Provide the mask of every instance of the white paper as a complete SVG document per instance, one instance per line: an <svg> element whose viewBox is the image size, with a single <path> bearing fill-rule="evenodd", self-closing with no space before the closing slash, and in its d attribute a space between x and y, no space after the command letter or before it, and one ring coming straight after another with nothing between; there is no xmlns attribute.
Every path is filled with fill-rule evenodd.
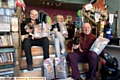
<svg viewBox="0 0 120 80"><path fill-rule="evenodd" d="M87 10L91 10L89 9L93 8L92 4L89 4L85 6L86 11Z"/></svg>
<svg viewBox="0 0 120 80"><path fill-rule="evenodd" d="M114 19L114 14L109 14L109 22L112 26Z"/></svg>
<svg viewBox="0 0 120 80"><path fill-rule="evenodd" d="M100 14L99 13L95 13L95 22L99 22L100 16Z"/></svg>
<svg viewBox="0 0 120 80"><path fill-rule="evenodd" d="M11 19L12 31L18 31L18 18L16 17L12 17Z"/></svg>

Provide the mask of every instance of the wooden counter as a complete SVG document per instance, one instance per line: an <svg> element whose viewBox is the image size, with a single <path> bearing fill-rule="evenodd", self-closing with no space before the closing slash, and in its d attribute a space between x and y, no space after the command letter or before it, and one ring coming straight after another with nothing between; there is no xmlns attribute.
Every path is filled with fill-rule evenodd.
<svg viewBox="0 0 120 80"><path fill-rule="evenodd" d="M120 49L120 46L116 45L107 45L106 48L116 48Z"/></svg>

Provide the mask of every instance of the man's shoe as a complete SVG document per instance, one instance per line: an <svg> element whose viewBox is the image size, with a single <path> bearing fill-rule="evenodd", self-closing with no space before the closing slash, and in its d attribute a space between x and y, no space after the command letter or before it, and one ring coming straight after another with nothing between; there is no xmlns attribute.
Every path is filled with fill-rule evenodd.
<svg viewBox="0 0 120 80"><path fill-rule="evenodd" d="M31 65L27 65L27 70L29 71L33 70L33 66Z"/></svg>

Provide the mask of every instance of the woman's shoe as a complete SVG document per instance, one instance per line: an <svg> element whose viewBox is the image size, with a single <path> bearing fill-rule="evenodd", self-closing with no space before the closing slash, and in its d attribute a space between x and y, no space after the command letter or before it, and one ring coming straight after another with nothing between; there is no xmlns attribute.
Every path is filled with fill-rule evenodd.
<svg viewBox="0 0 120 80"><path fill-rule="evenodd" d="M61 54L64 54L66 51L66 49L62 49L61 52Z"/></svg>
<svg viewBox="0 0 120 80"><path fill-rule="evenodd" d="M27 70L29 71L33 70L33 66L31 65L27 65Z"/></svg>

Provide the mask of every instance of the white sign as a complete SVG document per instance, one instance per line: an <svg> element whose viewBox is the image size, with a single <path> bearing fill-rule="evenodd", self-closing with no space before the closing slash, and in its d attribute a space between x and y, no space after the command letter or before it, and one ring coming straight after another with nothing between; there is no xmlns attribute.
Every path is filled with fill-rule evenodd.
<svg viewBox="0 0 120 80"><path fill-rule="evenodd" d="M91 10L89 9L93 8L92 4L87 4L85 7L86 10Z"/></svg>
<svg viewBox="0 0 120 80"><path fill-rule="evenodd" d="M16 17L12 17L11 19L12 31L18 31L18 18Z"/></svg>

